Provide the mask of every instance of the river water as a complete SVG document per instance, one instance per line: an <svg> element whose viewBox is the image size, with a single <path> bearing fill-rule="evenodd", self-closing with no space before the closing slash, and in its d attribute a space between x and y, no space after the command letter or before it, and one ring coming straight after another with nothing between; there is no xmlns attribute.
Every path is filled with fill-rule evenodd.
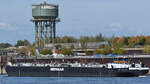
<svg viewBox="0 0 150 84"><path fill-rule="evenodd" d="M140 77L81 77L83 78L79 77L9 77L0 75L0 84L150 84L150 76Z"/></svg>

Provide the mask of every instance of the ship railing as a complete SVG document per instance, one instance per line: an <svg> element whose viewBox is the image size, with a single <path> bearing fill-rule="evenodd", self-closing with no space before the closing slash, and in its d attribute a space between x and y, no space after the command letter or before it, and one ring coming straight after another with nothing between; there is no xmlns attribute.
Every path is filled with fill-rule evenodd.
<svg viewBox="0 0 150 84"><path fill-rule="evenodd" d="M100 63L94 64L90 63L86 64L82 63L45 63L47 64L43 63L15 63L8 66L25 66L26 67L31 66L35 66L40 67L41 66L48 67L46 66L53 67L62 67L62 64L66 64L72 67L102 67L106 64L98 64Z"/></svg>
<svg viewBox="0 0 150 84"><path fill-rule="evenodd" d="M94 56L68 56L60 57L61 56L56 57L58 56L54 57L52 55L50 56L37 56L39 57L35 56L12 56L12 59L54 59L52 58L61 59L61 58L68 59L72 59L85 58L121 58L119 57L126 58L138 58L136 57L140 58L139 57L143 58L147 58L150 57L150 55L121 55L113 56L109 56L105 55L96 57Z"/></svg>

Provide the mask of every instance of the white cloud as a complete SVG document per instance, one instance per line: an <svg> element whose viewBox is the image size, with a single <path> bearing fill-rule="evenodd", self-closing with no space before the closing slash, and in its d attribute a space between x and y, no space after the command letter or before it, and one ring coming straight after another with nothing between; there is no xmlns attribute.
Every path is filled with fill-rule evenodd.
<svg viewBox="0 0 150 84"><path fill-rule="evenodd" d="M9 24L4 22L0 22L0 30L13 30L16 29Z"/></svg>
<svg viewBox="0 0 150 84"><path fill-rule="evenodd" d="M119 31L123 30L123 26L121 24L117 23L115 24L113 23L112 25L111 23L109 27L111 31Z"/></svg>
<svg viewBox="0 0 150 84"><path fill-rule="evenodd" d="M112 24L109 26L114 27L120 27L118 28L122 27L122 25L117 23L118 24Z"/></svg>

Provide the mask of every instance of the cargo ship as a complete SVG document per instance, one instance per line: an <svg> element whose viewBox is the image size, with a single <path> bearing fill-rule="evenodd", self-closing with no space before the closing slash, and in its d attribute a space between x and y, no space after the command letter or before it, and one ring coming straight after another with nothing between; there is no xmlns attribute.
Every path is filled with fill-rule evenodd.
<svg viewBox="0 0 150 84"><path fill-rule="evenodd" d="M27 63L19 63L13 64L9 62L6 67L6 71L8 75L8 76L23 77L134 77L146 75L149 71L149 68L143 64L139 63L117 63L119 62L111 63L102 64L96 63L76 63L49 63L45 64Z"/></svg>

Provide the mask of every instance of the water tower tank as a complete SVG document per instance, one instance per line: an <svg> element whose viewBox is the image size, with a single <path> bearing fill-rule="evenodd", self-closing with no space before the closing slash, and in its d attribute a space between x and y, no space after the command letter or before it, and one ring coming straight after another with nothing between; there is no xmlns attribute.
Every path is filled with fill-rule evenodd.
<svg viewBox="0 0 150 84"><path fill-rule="evenodd" d="M32 5L32 16L35 18L57 18L58 16L58 5L48 4L45 2L42 4L36 5Z"/></svg>

